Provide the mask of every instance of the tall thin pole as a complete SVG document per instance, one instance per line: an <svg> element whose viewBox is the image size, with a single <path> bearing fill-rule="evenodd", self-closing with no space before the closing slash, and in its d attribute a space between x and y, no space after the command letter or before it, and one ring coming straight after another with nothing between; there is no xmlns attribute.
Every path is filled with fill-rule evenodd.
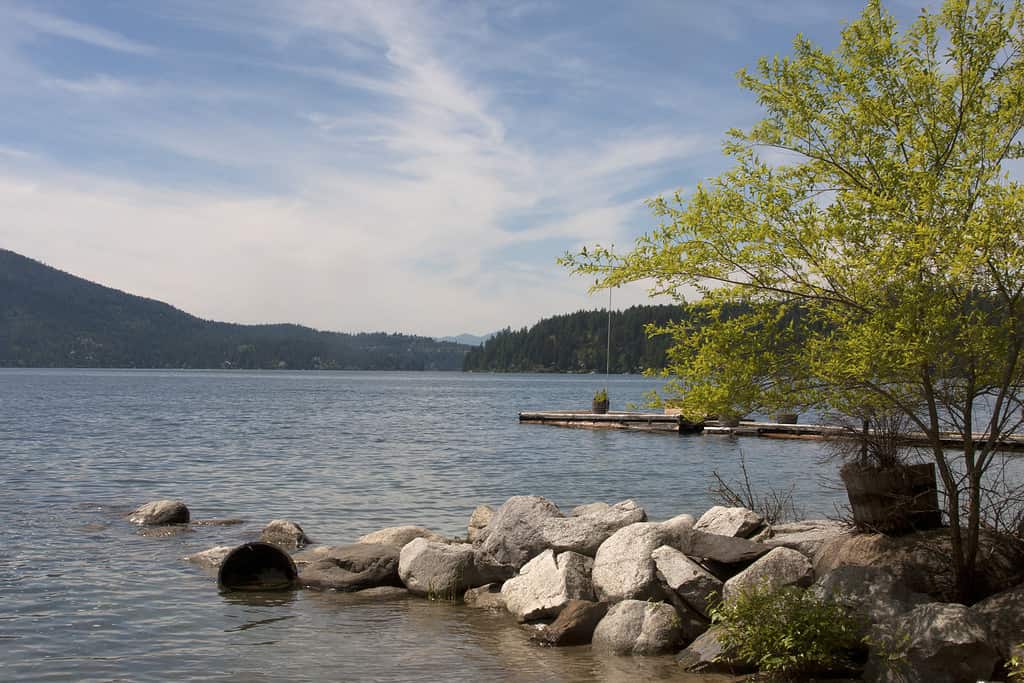
<svg viewBox="0 0 1024 683"><path fill-rule="evenodd" d="M609 285L608 289L609 293L608 315L607 336L606 361L606 379L610 374L610 351L611 329L612 289Z"/></svg>

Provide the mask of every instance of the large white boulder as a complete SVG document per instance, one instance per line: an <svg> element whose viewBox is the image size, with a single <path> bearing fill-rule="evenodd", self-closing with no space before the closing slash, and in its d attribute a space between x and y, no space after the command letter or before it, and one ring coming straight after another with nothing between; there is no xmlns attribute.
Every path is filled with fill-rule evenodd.
<svg viewBox="0 0 1024 683"><path fill-rule="evenodd" d="M593 600L591 577L593 560L583 555L569 551L556 554L554 550L548 549L535 557L521 568L519 575L506 581L501 590L506 607L520 622L555 616L572 600Z"/></svg>
<svg viewBox="0 0 1024 683"><path fill-rule="evenodd" d="M709 533L734 537L749 538L760 530L765 524L764 519L754 511L743 507L735 507L713 506L702 515L695 525L695 529Z"/></svg>
<svg viewBox="0 0 1024 683"><path fill-rule="evenodd" d="M593 572L593 581L595 593L598 599L613 602L630 599L645 599L659 597L661 591L652 552L663 545L685 551L689 545L692 532L693 518L687 514L662 523L643 522L632 524L617 531L602 544L596 554Z"/></svg>
<svg viewBox="0 0 1024 683"><path fill-rule="evenodd" d="M772 550L747 568L724 583L722 594L725 601L731 600L742 593L765 584L774 589L789 586L807 587L813 582L813 567L809 559L801 553L789 548L780 547Z"/></svg>
<svg viewBox="0 0 1024 683"><path fill-rule="evenodd" d="M702 616L707 617L709 608L721 598L723 582L678 550L669 546L661 546L653 551L652 555L658 576L687 605Z"/></svg>

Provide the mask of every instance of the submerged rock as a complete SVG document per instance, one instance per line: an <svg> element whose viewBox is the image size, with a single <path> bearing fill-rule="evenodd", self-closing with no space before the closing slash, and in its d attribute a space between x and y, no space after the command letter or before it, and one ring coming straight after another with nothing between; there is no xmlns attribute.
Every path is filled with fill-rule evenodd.
<svg viewBox="0 0 1024 683"><path fill-rule="evenodd" d="M185 556L185 560L204 567L213 568L219 567L222 563L224 559L232 550L232 546L216 546L205 550Z"/></svg>
<svg viewBox="0 0 1024 683"><path fill-rule="evenodd" d="M397 587L403 585L398 574L399 549L391 545L359 543L345 546L327 548L316 555L316 559L299 566L299 582L309 588L347 592L361 591L371 588L386 586Z"/></svg>
<svg viewBox="0 0 1024 683"><path fill-rule="evenodd" d="M531 636L531 641L542 645L559 646L586 645L590 643L597 625L607 613L609 605L603 602L597 603L585 600L572 600L567 603L553 623L542 628L538 632Z"/></svg>
<svg viewBox="0 0 1024 683"><path fill-rule="evenodd" d="M486 609L506 609L505 599L502 594L502 584L496 583L490 583L475 588L471 588L466 591L463 596L463 601L467 606L472 607Z"/></svg>
<svg viewBox="0 0 1024 683"><path fill-rule="evenodd" d="M131 523L144 526L179 524L189 523L190 513L185 503L179 500L159 500L146 503L131 512L128 519Z"/></svg>
<svg viewBox="0 0 1024 683"><path fill-rule="evenodd" d="M591 582L592 559L571 551L556 554L554 550L548 549L535 557L522 567L519 574L505 582L501 591L507 608L520 622L555 616L572 600L593 600L593 590Z"/></svg>
<svg viewBox="0 0 1024 683"><path fill-rule="evenodd" d="M294 550L302 548L311 542L301 527L296 523L282 519L275 519L268 523L261 532L260 541L273 544L288 550Z"/></svg>
<svg viewBox="0 0 1024 683"><path fill-rule="evenodd" d="M416 538L424 538L431 541L442 542L447 541L444 537L426 528L419 526L406 525L384 528L357 538L357 543L391 545L400 548Z"/></svg>

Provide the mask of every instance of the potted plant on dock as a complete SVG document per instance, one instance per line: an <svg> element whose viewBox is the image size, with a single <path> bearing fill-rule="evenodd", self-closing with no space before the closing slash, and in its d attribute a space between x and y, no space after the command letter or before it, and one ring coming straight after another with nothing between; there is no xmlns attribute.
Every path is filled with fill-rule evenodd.
<svg viewBox="0 0 1024 683"><path fill-rule="evenodd" d="M858 528L890 534L941 527L941 514L939 506L934 462L914 463L907 438L908 426L906 418L897 414L869 414L863 417L859 429L848 426L845 434L833 441L833 449L844 462L840 469L840 475L846 488L854 523Z"/></svg>
<svg viewBox="0 0 1024 683"><path fill-rule="evenodd" d="M595 414L607 414L609 407L609 400L606 388L602 388L595 393L592 402L592 412Z"/></svg>

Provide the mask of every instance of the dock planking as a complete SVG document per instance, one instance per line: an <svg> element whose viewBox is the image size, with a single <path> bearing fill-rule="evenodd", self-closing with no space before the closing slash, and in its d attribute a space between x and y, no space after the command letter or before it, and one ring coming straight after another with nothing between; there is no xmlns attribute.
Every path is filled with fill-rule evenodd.
<svg viewBox="0 0 1024 683"><path fill-rule="evenodd" d="M668 415L659 413L617 412L598 414L582 411L525 411L519 413L519 421L523 423L592 429L620 429L680 434L701 433L708 435L804 440L820 440L828 438L840 438L850 433L841 427L833 425L811 424L793 424L751 421L741 421L738 426L724 426L715 421L708 421L704 423L690 423L678 415ZM999 450L1008 451L1024 451L1024 435L1012 434L1000 441ZM952 433L945 433L941 438L943 446L954 448L962 448L964 444L962 436ZM905 437L909 445L925 446L930 444L922 433L909 433ZM977 433L973 437L979 446L986 438L984 434Z"/></svg>

